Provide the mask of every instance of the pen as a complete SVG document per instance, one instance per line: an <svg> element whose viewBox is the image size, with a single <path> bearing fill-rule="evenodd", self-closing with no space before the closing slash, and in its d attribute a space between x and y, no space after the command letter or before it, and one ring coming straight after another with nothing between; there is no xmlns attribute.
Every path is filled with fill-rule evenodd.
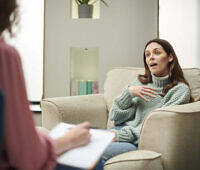
<svg viewBox="0 0 200 170"><path fill-rule="evenodd" d="M95 126L90 126L91 129L101 129L99 127Z"/></svg>

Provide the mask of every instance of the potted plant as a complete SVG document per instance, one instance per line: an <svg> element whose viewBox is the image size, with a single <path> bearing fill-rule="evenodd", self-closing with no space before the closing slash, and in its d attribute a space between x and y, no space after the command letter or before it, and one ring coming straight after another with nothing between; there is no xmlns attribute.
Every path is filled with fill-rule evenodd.
<svg viewBox="0 0 200 170"><path fill-rule="evenodd" d="M101 1L104 5L108 7L108 4L103 0L75 0L78 6L78 12L79 18L92 18L93 12L93 4L94 4L99 1Z"/></svg>

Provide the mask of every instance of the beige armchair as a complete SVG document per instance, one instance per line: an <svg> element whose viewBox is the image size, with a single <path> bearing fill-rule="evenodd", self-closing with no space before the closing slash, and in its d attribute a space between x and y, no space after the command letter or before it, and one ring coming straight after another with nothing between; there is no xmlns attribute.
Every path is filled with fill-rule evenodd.
<svg viewBox="0 0 200 170"><path fill-rule="evenodd" d="M107 170L200 170L200 90L200 69L196 68L191 69L184 69L184 74L191 87L192 94L195 100L195 103L167 107L158 109L152 112L148 115L143 123L139 143L138 150L122 154L114 157L107 161L104 167ZM42 122L44 127L50 129L60 122L72 123L76 124L88 120L93 126L97 126L105 129L112 126L112 122L108 121L108 112L112 104L112 101L114 97L120 94L124 86L132 82L138 74L143 74L145 69L139 68L114 68L108 72L104 87L104 93L100 94L68 97L63 97L44 99L41 104L42 106Z"/></svg>

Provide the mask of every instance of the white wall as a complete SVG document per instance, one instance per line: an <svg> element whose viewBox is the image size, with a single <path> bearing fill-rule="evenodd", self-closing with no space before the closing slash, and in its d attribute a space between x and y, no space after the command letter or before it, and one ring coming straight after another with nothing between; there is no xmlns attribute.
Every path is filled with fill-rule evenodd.
<svg viewBox="0 0 200 170"><path fill-rule="evenodd" d="M157 38L158 24L157 22L158 18L158 1L156 0L130 0L131 2L131 33L130 31L131 39L131 55L133 66L143 66L143 53L144 47L148 41L154 38Z"/></svg>
<svg viewBox="0 0 200 170"><path fill-rule="evenodd" d="M69 74L70 76L69 67L69 63L70 47L81 47L85 48L94 47L99 47L99 73L100 91L102 92L106 73L111 67L120 66L143 66L143 61L142 56L145 43L149 40L157 36L157 0L116 0L108 1L110 7L108 8L101 4L101 10L100 19L71 19L70 12L70 0L46 0L46 7L45 44L45 97L65 96L69 94Z"/></svg>

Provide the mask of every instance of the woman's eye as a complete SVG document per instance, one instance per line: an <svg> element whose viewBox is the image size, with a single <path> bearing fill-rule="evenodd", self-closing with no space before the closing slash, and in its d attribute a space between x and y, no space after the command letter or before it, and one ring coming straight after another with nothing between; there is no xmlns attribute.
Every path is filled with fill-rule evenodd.
<svg viewBox="0 0 200 170"><path fill-rule="evenodd" d="M145 56L148 57L150 56L150 53L146 53Z"/></svg>
<svg viewBox="0 0 200 170"><path fill-rule="evenodd" d="M160 51L155 51L155 54L158 55L160 54Z"/></svg>

